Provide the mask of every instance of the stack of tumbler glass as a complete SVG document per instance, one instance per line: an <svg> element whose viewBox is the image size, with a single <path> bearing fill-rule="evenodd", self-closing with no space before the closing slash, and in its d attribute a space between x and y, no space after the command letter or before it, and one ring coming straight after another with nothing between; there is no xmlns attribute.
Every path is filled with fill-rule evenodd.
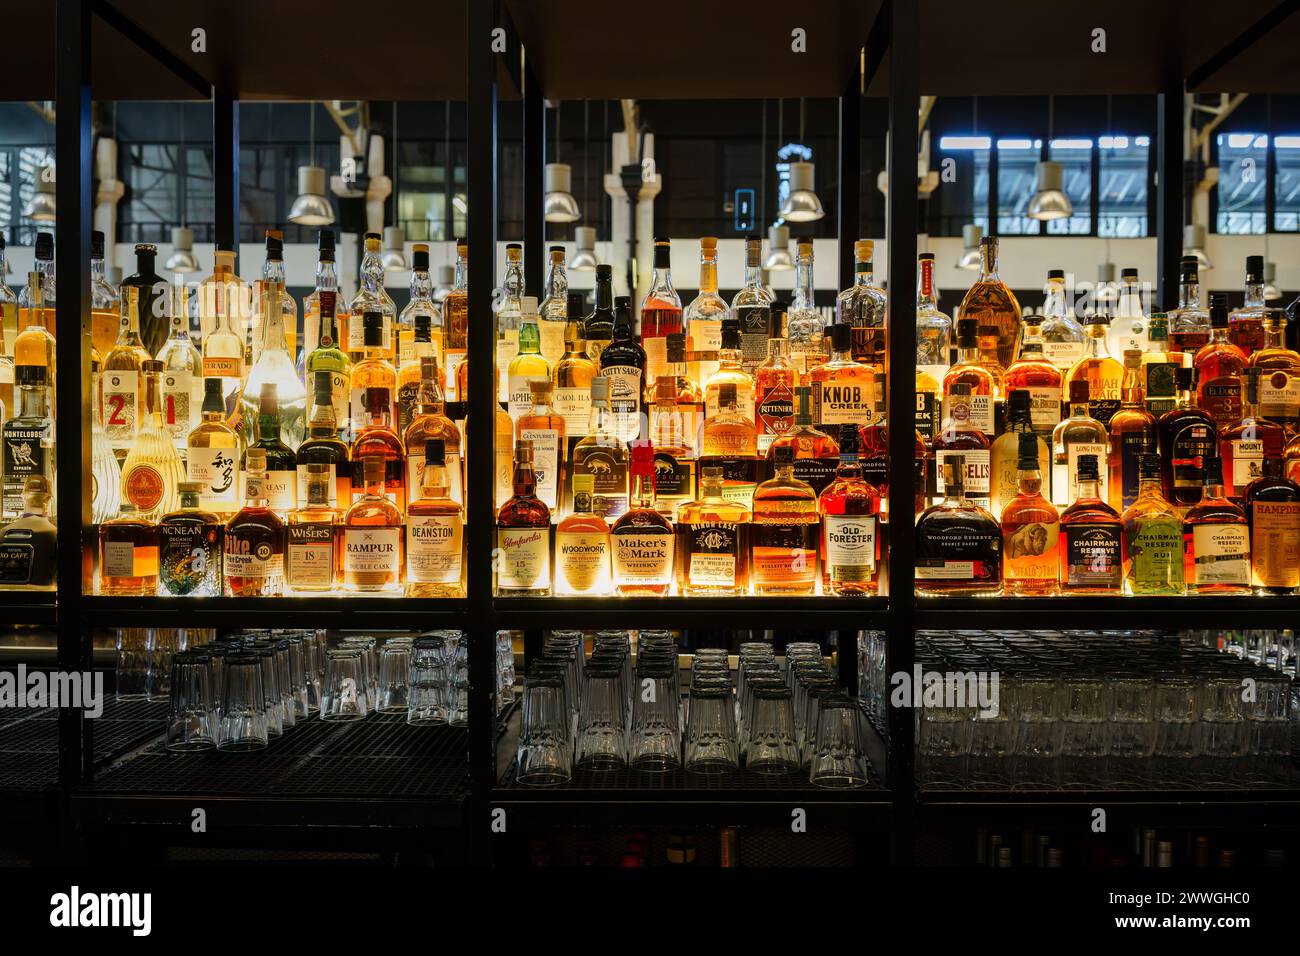
<svg viewBox="0 0 1300 956"><path fill-rule="evenodd" d="M915 713L919 777L926 787L1047 789L1083 787L1158 788L1185 786L1239 786L1283 779L1291 775L1291 683L1286 674L1231 656L1148 632L957 632L917 632L916 669L905 681Z"/></svg>
<svg viewBox="0 0 1300 956"><path fill-rule="evenodd" d="M119 700L141 700L168 701L171 693L170 670L173 654L208 644L216 635L216 630L205 628L181 628L139 627L115 629L115 697Z"/></svg>
<svg viewBox="0 0 1300 956"><path fill-rule="evenodd" d="M1300 677L1300 649L1296 643L1295 631L1289 629L1243 629L1239 630L1193 630L1180 633L1179 638L1182 643L1202 646L1224 652L1279 671L1292 679Z"/></svg>
<svg viewBox="0 0 1300 956"><path fill-rule="evenodd" d="M498 714L515 701L515 688L516 676L514 659L513 632L506 630L501 630L496 633L495 700Z"/></svg>
<svg viewBox="0 0 1300 956"><path fill-rule="evenodd" d="M317 717L325 721L356 721L373 714L404 715L408 724L466 726L468 698L467 650L461 631L434 631L417 636L392 636L381 642L373 636L349 636L328 648L324 630L241 631L215 639L203 646L175 653L171 665L171 712L167 728L166 749L179 752L212 749L235 752L259 751L306 719Z"/></svg>
<svg viewBox="0 0 1300 956"><path fill-rule="evenodd" d="M863 787L868 779L861 714L855 702L842 692L815 643L789 643L783 665L767 642L741 644L734 688L729 654L723 649L696 649L684 693L676 638L672 632L641 630L634 659L631 635L624 631L597 631L589 659L585 653L585 635L579 631L552 631L545 636L542 656L530 664L525 682L516 768L516 782L528 785L559 785L569 782L575 769L596 773L629 769L649 773L686 772L716 775L745 769L768 775L808 774L814 784L829 787Z"/></svg>

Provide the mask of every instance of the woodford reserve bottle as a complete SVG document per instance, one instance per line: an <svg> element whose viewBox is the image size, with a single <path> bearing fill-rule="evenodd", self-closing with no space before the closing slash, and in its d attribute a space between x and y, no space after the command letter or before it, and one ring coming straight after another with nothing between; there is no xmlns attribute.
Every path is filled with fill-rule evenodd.
<svg viewBox="0 0 1300 956"><path fill-rule="evenodd" d="M971 596L994 595L999 593L1002 573L1001 532L997 522L987 510L971 502L965 495L967 468L963 453L957 452L946 457L938 466L942 472L942 501L928 509L918 518L916 528L916 594L935 596L954 595Z"/></svg>
<svg viewBox="0 0 1300 956"><path fill-rule="evenodd" d="M1014 294L998 275L998 238L985 236L980 243L981 267L979 276L963 299L959 313L962 318L974 320L976 326L996 326L998 330L998 357L1004 367L1011 365L1018 353L1022 328L1020 307Z"/></svg>
<svg viewBox="0 0 1300 956"><path fill-rule="evenodd" d="M611 530L614 584L615 593L621 595L663 596L669 593L673 578L674 550L674 533L672 523L658 511L655 502L655 476L653 446L649 441L638 441L632 445L631 473L632 489L630 508L615 521Z"/></svg>

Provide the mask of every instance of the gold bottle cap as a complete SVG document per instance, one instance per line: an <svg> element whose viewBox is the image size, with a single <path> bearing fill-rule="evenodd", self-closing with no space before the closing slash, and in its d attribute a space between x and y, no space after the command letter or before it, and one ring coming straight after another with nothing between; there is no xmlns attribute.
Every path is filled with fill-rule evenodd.
<svg viewBox="0 0 1300 956"><path fill-rule="evenodd" d="M265 471L267 460L266 450L263 448L249 447L246 452L245 468L250 471Z"/></svg>
<svg viewBox="0 0 1300 956"><path fill-rule="evenodd" d="M716 252L718 240L716 237L708 236L700 238L700 244L702 251L709 253Z"/></svg>
<svg viewBox="0 0 1300 956"><path fill-rule="evenodd" d="M813 241L810 239L800 239L797 243L797 254L800 256L811 255L813 250Z"/></svg>
<svg viewBox="0 0 1300 956"><path fill-rule="evenodd" d="M873 258L874 244L873 240L860 239L854 242L855 256L860 260L869 261Z"/></svg>
<svg viewBox="0 0 1300 956"><path fill-rule="evenodd" d="M177 489L179 494L200 494L204 488L204 483L191 481L183 481L177 483Z"/></svg>
<svg viewBox="0 0 1300 956"><path fill-rule="evenodd" d="M516 463L526 463L530 464L534 461L533 442L529 440L521 440L516 443L514 455Z"/></svg>
<svg viewBox="0 0 1300 956"><path fill-rule="evenodd" d="M413 253L423 252L426 253L430 250L426 243L416 243L413 247Z"/></svg>
<svg viewBox="0 0 1300 956"><path fill-rule="evenodd" d="M1124 367L1134 369L1139 368L1141 364L1142 351L1137 349L1126 349L1124 352Z"/></svg>

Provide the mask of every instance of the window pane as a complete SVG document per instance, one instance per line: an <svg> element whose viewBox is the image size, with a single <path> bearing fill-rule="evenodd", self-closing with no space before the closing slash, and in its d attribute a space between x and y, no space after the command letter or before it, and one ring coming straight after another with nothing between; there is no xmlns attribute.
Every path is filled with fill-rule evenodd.
<svg viewBox="0 0 1300 956"><path fill-rule="evenodd" d="M1226 234L1261 234L1265 232L1266 203L1267 136L1253 133L1220 133L1217 137L1219 156L1218 210L1216 222L1216 232Z"/></svg>
<svg viewBox="0 0 1300 956"><path fill-rule="evenodd" d="M974 223L988 231L989 168L991 139L986 136L973 135L967 136L952 135L940 137L939 143L937 171L943 176L951 160L954 179L950 182L945 179L931 196L931 203L937 202L939 219L936 234L942 236L959 236L963 225Z"/></svg>
<svg viewBox="0 0 1300 956"><path fill-rule="evenodd" d="M1038 235L1038 222L1023 215L1035 188L1035 170L1042 144L1041 140L1021 139L1001 139L997 141L998 157L998 199L997 203L998 233L1002 235Z"/></svg>
<svg viewBox="0 0 1300 956"><path fill-rule="evenodd" d="M1276 157L1275 206L1275 231L1297 231L1300 227L1300 135L1277 135L1273 143Z"/></svg>
<svg viewBox="0 0 1300 956"><path fill-rule="evenodd" d="M1099 139L1099 157L1098 236L1125 238L1149 236L1148 198L1150 138L1146 136L1108 135Z"/></svg>
<svg viewBox="0 0 1300 956"><path fill-rule="evenodd" d="M1046 233L1053 235L1088 235L1091 230L1091 173L1092 139L1058 139L1052 141L1049 147L1049 159L1064 166L1063 184L1065 193L1072 205L1073 215L1067 218L1046 222Z"/></svg>

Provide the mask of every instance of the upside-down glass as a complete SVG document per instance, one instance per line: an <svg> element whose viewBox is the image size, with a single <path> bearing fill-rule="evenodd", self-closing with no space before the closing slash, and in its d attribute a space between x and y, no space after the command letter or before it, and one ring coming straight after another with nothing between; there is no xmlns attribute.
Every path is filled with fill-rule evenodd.
<svg viewBox="0 0 1300 956"><path fill-rule="evenodd" d="M344 646L326 651L326 669L320 719L328 721L351 721L363 719L370 713L370 707L363 660L363 652L360 648Z"/></svg>
<svg viewBox="0 0 1300 956"><path fill-rule="evenodd" d="M738 770L739 755L729 679L709 680L702 677L693 683L690 693L690 704L685 746L685 769L696 773L715 774Z"/></svg>
<svg viewBox="0 0 1300 956"><path fill-rule="evenodd" d="M253 653L238 653L227 657L219 749L223 751L240 752L263 749L268 746L266 707L262 678L263 672L261 655Z"/></svg>
<svg viewBox="0 0 1300 956"><path fill-rule="evenodd" d="M434 725L448 723L448 709L447 700L448 688L444 641L440 635L422 635L413 642L410 655L409 687L407 717L407 723L414 725Z"/></svg>
<svg viewBox="0 0 1300 956"><path fill-rule="evenodd" d="M411 645L405 642L389 641L384 646L381 652L379 672L379 686L376 710L382 714L406 714L408 710L409 696L409 676L411 653Z"/></svg>
<svg viewBox="0 0 1300 956"><path fill-rule="evenodd" d="M168 751L181 752L212 749L216 746L215 733L213 727L216 718L211 687L211 658L205 653L197 651L185 651L176 654L172 663L171 702L165 746Z"/></svg>
<svg viewBox="0 0 1300 956"><path fill-rule="evenodd" d="M679 767L681 754L680 709L676 694L673 668L661 663L639 663L633 697L633 712L629 751L629 760L633 769L654 772L666 772Z"/></svg>
<svg viewBox="0 0 1300 956"><path fill-rule="evenodd" d="M794 720L790 688L783 683L756 685L752 692L751 720L746 760L748 769L767 774L784 774L796 772L800 766L798 747L794 735Z"/></svg>
<svg viewBox="0 0 1300 956"><path fill-rule="evenodd" d="M816 786L834 789L845 789L865 787L867 783L867 763L862 739L857 704L843 694L820 699L817 711L815 738L810 761L810 780Z"/></svg>
<svg viewBox="0 0 1300 956"><path fill-rule="evenodd" d="M605 771L621 769L627 765L627 743L626 710L623 698L621 665L613 660L603 663L589 664L586 671L576 750L578 766L584 770Z"/></svg>
<svg viewBox="0 0 1300 956"><path fill-rule="evenodd" d="M521 733L518 741L516 775L518 784L533 786L554 786L567 783L571 776L572 746L569 737L569 720L562 679L553 673L539 673L529 676L525 682Z"/></svg>

